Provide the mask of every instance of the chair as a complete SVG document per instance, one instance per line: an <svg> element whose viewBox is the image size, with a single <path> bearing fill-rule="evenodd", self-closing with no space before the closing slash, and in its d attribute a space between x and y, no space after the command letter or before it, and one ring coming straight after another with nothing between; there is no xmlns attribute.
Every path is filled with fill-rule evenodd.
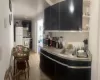
<svg viewBox="0 0 100 80"><path fill-rule="evenodd" d="M29 62L29 54L30 50L27 48L21 45L19 45L17 46L12 49L12 53L10 63L10 65L8 69L5 74L4 80L20 80L20 75L21 77L24 73L25 76L25 79L23 80L29 80L29 72L30 68L29 64L28 60ZM14 69L13 66L11 64L12 56L14 57Z"/></svg>
<svg viewBox="0 0 100 80"><path fill-rule="evenodd" d="M10 66L6 72L4 78L4 80L17 80L17 78L21 73L22 75L22 71L20 71L15 75L13 75L12 67Z"/></svg>
<svg viewBox="0 0 100 80"><path fill-rule="evenodd" d="M15 57L14 61L15 65L15 74L19 72L20 71L22 71L22 75L23 73L25 75L25 79L27 79L28 78L29 80L29 73L30 67L29 66L28 57L19 58ZM21 76L17 77L19 78ZM18 79L18 80L19 80L20 79Z"/></svg>
<svg viewBox="0 0 100 80"><path fill-rule="evenodd" d="M25 75L25 80L27 75L28 80L29 78L29 71L30 67L29 66L29 61L28 63L29 59L29 49L21 45L19 45L15 47L13 52L14 60L14 74L19 73L17 72L22 71Z"/></svg>

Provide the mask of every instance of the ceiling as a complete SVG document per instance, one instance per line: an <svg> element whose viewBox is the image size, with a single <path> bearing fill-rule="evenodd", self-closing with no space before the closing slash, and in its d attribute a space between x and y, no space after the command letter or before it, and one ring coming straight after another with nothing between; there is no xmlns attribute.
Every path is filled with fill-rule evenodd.
<svg viewBox="0 0 100 80"><path fill-rule="evenodd" d="M13 13L15 18L33 18L34 17L41 12L48 6L49 6L46 2L45 0L12 0L13 9Z"/></svg>

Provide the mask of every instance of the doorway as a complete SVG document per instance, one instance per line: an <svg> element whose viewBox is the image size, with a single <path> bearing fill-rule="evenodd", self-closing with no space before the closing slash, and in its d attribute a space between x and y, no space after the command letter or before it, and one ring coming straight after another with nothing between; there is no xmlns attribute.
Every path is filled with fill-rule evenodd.
<svg viewBox="0 0 100 80"><path fill-rule="evenodd" d="M40 53L40 47L43 47L43 29L44 31L43 24L43 19L41 19L37 21L37 53Z"/></svg>

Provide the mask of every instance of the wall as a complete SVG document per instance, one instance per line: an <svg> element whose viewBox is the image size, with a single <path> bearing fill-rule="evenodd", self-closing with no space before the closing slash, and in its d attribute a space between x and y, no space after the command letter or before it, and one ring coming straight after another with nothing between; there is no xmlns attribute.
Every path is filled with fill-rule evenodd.
<svg viewBox="0 0 100 80"><path fill-rule="evenodd" d="M100 27L98 29L98 43L99 45L98 50L99 48L98 53L98 80L100 80ZM100 15L99 16L99 23L100 21ZM100 10L99 13L100 14ZM100 22L99 25L100 26ZM100 6L99 7L100 9Z"/></svg>
<svg viewBox="0 0 100 80"><path fill-rule="evenodd" d="M34 18L33 17L32 24L32 33L33 45L33 51L36 52L37 52L37 46L38 48L37 43L37 34L38 36L37 27L37 21L41 19L44 19L44 13L42 12L40 13Z"/></svg>
<svg viewBox="0 0 100 80"><path fill-rule="evenodd" d="M64 40L66 40L66 42L83 42L83 40L88 38L88 32L54 32L53 34L54 38L55 36L58 37L63 36Z"/></svg>
<svg viewBox="0 0 100 80"><path fill-rule="evenodd" d="M37 52L37 30L36 26L37 28L36 19L33 19L32 22L32 39L33 45L32 43L33 49L34 50L32 51Z"/></svg>
<svg viewBox="0 0 100 80"><path fill-rule="evenodd" d="M73 32L69 31L65 32L59 31L61 32L57 31L58 32L52 32L51 36L52 34L52 37L58 37L63 36L63 43L64 47L67 47L68 44L71 44L77 48L79 47L83 47L84 46L84 42L82 42L86 39L88 39L89 35L89 33L87 32L83 32L75 31ZM47 32L49 31L45 31L45 36L44 37L46 37L46 35L50 34Z"/></svg>
<svg viewBox="0 0 100 80"><path fill-rule="evenodd" d="M10 26L9 24L9 20L8 22L9 18L9 2L8 1L10 0L0 0L0 12L1 10L0 15L0 80L4 80L4 76L5 72L7 69L9 65L11 50L11 49L13 46L13 33L12 35L13 31L13 26ZM4 24L5 22L5 26Z"/></svg>
<svg viewBox="0 0 100 80"><path fill-rule="evenodd" d="M100 71L99 68L100 70L100 66L99 61L100 58L99 53L100 55L99 50L99 44L100 40L99 42L99 36L100 34L97 32L100 32L99 29L100 25L99 27L100 19L99 21L100 16L100 12L99 14L100 8L100 0L91 0L91 10L90 14L91 12L90 24L89 39L89 49L92 55L92 67L91 80L100 80L100 73L98 71Z"/></svg>

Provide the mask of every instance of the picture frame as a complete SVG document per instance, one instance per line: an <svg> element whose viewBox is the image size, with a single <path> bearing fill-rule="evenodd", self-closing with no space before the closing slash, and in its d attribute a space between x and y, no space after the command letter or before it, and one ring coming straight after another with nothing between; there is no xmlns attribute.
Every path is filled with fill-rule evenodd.
<svg viewBox="0 0 100 80"><path fill-rule="evenodd" d="M12 18L12 14L9 14L9 23L11 26Z"/></svg>
<svg viewBox="0 0 100 80"><path fill-rule="evenodd" d="M11 13L12 11L12 5L11 0L9 0L9 9Z"/></svg>

